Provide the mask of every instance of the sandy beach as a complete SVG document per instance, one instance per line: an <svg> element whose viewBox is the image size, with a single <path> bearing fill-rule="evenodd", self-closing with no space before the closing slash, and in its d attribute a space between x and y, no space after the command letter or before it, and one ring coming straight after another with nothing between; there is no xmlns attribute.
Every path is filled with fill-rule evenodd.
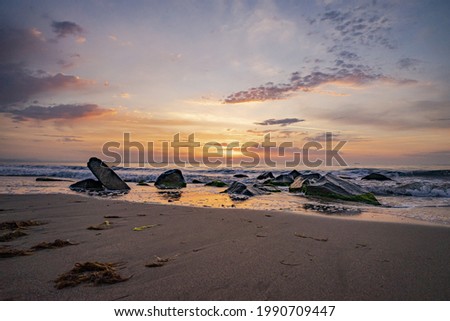
<svg viewBox="0 0 450 321"><path fill-rule="evenodd" d="M67 195L1 195L0 222L19 221L37 221L45 224L20 229L28 235L0 243L0 248L27 250L40 243L67 240L74 244L66 247L36 251L28 251L28 255L4 258L0 258L0 300L450 300L450 248L450 228L442 226L352 220L292 213L234 209L200 208L169 205L144 204ZM116 272L127 281L97 286L88 283L59 289L55 288L55 279L74 268L75 264L84 262L121 263ZM90 230L86 228L100 224L108 221L107 230Z"/></svg>

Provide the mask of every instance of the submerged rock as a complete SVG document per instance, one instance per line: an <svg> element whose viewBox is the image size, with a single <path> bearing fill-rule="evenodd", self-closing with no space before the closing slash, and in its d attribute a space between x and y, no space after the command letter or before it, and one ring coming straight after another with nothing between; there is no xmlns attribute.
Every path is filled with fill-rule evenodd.
<svg viewBox="0 0 450 321"><path fill-rule="evenodd" d="M326 174L316 181L305 180L302 185L302 192L309 196L315 196L333 199L365 203L375 205L380 205L380 204L373 194L368 192L358 185L355 184L337 177L331 174Z"/></svg>
<svg viewBox="0 0 450 321"><path fill-rule="evenodd" d="M275 177L272 172L265 172L263 173L258 176L257 175L257 180L264 180L271 179L275 178Z"/></svg>
<svg viewBox="0 0 450 321"><path fill-rule="evenodd" d="M209 182L204 185L206 186L223 187L228 186L228 184L226 184L226 183L222 181L215 180L210 182Z"/></svg>
<svg viewBox="0 0 450 321"><path fill-rule="evenodd" d="M167 171L163 173L156 179L155 186L159 189L178 189L186 187L186 182L183 176L181 171L178 169L173 169Z"/></svg>
<svg viewBox="0 0 450 321"><path fill-rule="evenodd" d="M117 174L102 161L95 157L91 157L87 165L91 171L96 177L107 189L112 190L129 190L130 188Z"/></svg>
<svg viewBox="0 0 450 321"><path fill-rule="evenodd" d="M192 182L192 184L202 184L205 183L201 181L196 179L193 179Z"/></svg>
<svg viewBox="0 0 450 321"><path fill-rule="evenodd" d="M236 174L234 175L233 176L233 177L238 178L248 178L248 175L244 174Z"/></svg>
<svg viewBox="0 0 450 321"><path fill-rule="evenodd" d="M253 187L248 186L240 182L234 181L227 190L223 191L227 193L228 193L231 199L236 200L243 200L256 195L260 195L267 194L267 193L263 191Z"/></svg>
<svg viewBox="0 0 450 321"><path fill-rule="evenodd" d="M360 179L364 180L368 180L385 181L389 181L393 180L384 175L377 173L372 173Z"/></svg>
<svg viewBox="0 0 450 321"><path fill-rule="evenodd" d="M92 179L86 179L81 181L80 181L73 184L68 187L71 189L77 191L100 191L104 190L102 183L96 180Z"/></svg>

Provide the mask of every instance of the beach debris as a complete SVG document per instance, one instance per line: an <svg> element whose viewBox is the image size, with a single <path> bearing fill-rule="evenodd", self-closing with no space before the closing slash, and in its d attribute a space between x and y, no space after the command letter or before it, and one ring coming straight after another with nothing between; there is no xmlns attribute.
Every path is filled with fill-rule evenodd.
<svg viewBox="0 0 450 321"><path fill-rule="evenodd" d="M47 224L44 222L30 220L26 221L11 221L1 222L0 225L0 230L4 230L9 231L0 235L0 242L7 242L15 239L20 237L28 235L27 233L23 231L23 229L27 229L29 227Z"/></svg>
<svg viewBox="0 0 450 321"><path fill-rule="evenodd" d="M53 242L49 242L51 243L46 242L42 242L36 245L31 247L31 250L35 250L35 251L47 249L51 249L60 248L73 245L77 245L80 243L77 243L71 242L67 240L66 241L59 239L57 239Z"/></svg>
<svg viewBox="0 0 450 321"><path fill-rule="evenodd" d="M294 233L295 236L300 238L309 239L316 240L314 241L327 242L328 240L328 238L318 238L310 236L308 236L298 233Z"/></svg>
<svg viewBox="0 0 450 321"><path fill-rule="evenodd" d="M158 194L159 194L165 198L167 198L169 202L171 202L180 200L180 199L182 195L182 191L177 190L175 191L171 191L173 190L167 191L167 190L165 191L159 191Z"/></svg>
<svg viewBox="0 0 450 321"><path fill-rule="evenodd" d="M233 176L233 177L238 178L248 178L249 176L245 174L236 174L234 175Z"/></svg>
<svg viewBox="0 0 450 321"><path fill-rule="evenodd" d="M357 215L362 213L361 209L356 208L352 208L341 206L328 205L314 204L307 203L302 206L306 210L312 210L328 215Z"/></svg>
<svg viewBox="0 0 450 321"><path fill-rule="evenodd" d="M59 276L54 282L57 289L61 289L67 287L73 287L83 283L91 283L96 286L104 284L112 284L129 280L132 277L124 278L115 270L123 264L119 263L112 263L90 262L86 262L84 263L76 263L74 267L69 271Z"/></svg>
<svg viewBox="0 0 450 321"><path fill-rule="evenodd" d="M336 199L340 200L364 203L374 205L380 205L380 204L373 194L367 191L358 185L349 181L340 178L332 174L328 173L316 181L312 181L308 179L303 181L301 189L305 195L319 197L329 199Z"/></svg>
<svg viewBox="0 0 450 321"><path fill-rule="evenodd" d="M223 187L228 186L229 185L224 182L219 180L216 180L209 182L204 185L206 186Z"/></svg>
<svg viewBox="0 0 450 321"><path fill-rule="evenodd" d="M48 224L46 222L30 220L26 220L28 221L11 221L1 222L0 225L0 230L8 230L25 229L32 226L36 226Z"/></svg>
<svg viewBox="0 0 450 321"><path fill-rule="evenodd" d="M290 266L298 266L302 264L300 263L291 263L284 261L286 260L282 260L279 262L283 265Z"/></svg>
<svg viewBox="0 0 450 321"><path fill-rule="evenodd" d="M97 225L90 226L86 229L91 230L101 230L110 229L112 224L108 221L107 220L102 223Z"/></svg>
<svg viewBox="0 0 450 321"><path fill-rule="evenodd" d="M176 257L177 256L175 256L171 258L163 258L156 256L155 255L155 260L152 262L146 264L145 266L151 268L157 267L161 267L165 265L167 263L172 259Z"/></svg>
<svg viewBox="0 0 450 321"><path fill-rule="evenodd" d="M368 180L385 181L392 181L392 179L382 174L376 173L372 173L370 174L365 176L360 179L363 180Z"/></svg>
<svg viewBox="0 0 450 321"><path fill-rule="evenodd" d="M261 238L268 237L268 234L264 233L257 233L256 236L257 237Z"/></svg>
<svg viewBox="0 0 450 321"><path fill-rule="evenodd" d="M150 225L145 225L137 227L135 227L134 226L133 231L142 231L146 229L152 228L161 225L159 224L152 224Z"/></svg>
<svg viewBox="0 0 450 321"><path fill-rule="evenodd" d="M178 189L186 187L186 182L181 171L178 169L173 169L167 171L163 173L156 179L155 186L159 189Z"/></svg>
<svg viewBox="0 0 450 321"><path fill-rule="evenodd" d="M103 191L104 189L103 184L97 180L91 179L87 179L80 181L73 184L68 187L72 190L84 192L85 191Z"/></svg>
<svg viewBox="0 0 450 321"><path fill-rule="evenodd" d="M275 177L272 172L265 172L263 173L258 176L257 175L257 180L264 180L271 179L275 178Z"/></svg>
<svg viewBox="0 0 450 321"><path fill-rule="evenodd" d="M8 258L18 256L32 255L32 252L25 250L21 250L12 248L4 247L0 247L0 258Z"/></svg>
<svg viewBox="0 0 450 321"><path fill-rule="evenodd" d="M231 199L234 200L245 200L252 196L258 195L269 194L266 192L250 186L248 186L240 182L234 181L227 190L223 191L227 193L228 193Z"/></svg>
<svg viewBox="0 0 450 321"><path fill-rule="evenodd" d="M130 187L110 168L101 160L95 157L89 159L87 166L91 171L102 184L104 186L109 190L130 190Z"/></svg>
<svg viewBox="0 0 450 321"><path fill-rule="evenodd" d="M123 218L121 216L113 215L105 215L104 218L110 219Z"/></svg>

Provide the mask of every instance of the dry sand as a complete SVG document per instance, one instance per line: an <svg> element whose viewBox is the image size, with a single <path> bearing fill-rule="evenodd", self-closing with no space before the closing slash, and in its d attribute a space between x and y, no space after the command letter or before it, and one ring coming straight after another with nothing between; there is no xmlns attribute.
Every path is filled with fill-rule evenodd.
<svg viewBox="0 0 450 321"><path fill-rule="evenodd" d="M59 238L80 244L54 249L46 249L23 256L0 259L0 300L450 300L450 227L397 223L345 220L329 217L278 212L184 207L169 205L154 205L105 200L68 195L0 195L0 222L27 220L45 221L45 225L29 227L24 230L28 235L0 244L3 249L29 249L40 242L52 242ZM54 282L60 275L72 269L75 263L94 262L123 262L118 271L122 277L132 277L127 281L115 284L95 286L87 284L57 289ZM94 226L108 220L110 229L100 230L88 230L88 226ZM134 227L148 226L140 231L133 231ZM146 268L146 264L162 266ZM112 215L120 218L103 218Z"/></svg>

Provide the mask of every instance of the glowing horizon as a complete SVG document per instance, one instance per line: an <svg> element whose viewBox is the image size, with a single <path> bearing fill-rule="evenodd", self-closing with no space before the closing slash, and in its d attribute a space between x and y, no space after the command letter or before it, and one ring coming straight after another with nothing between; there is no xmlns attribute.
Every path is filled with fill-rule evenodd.
<svg viewBox="0 0 450 321"><path fill-rule="evenodd" d="M184 139L193 132L201 143L215 141L220 143L260 141L269 131L276 142L292 142L298 146L332 132L337 139L348 141L343 151L349 163L407 165L450 165L450 87L448 30L450 26L447 16L450 6L446 1L419 2L409 1L374 1L356 6L347 1L210 1L146 1L129 4L116 1L62 3L58 1L45 1L36 6L32 0L0 3L0 42L3 50L0 54L0 121L3 131L0 147L2 160L85 161L92 156L102 157L102 146L109 141L121 141L124 133L131 133L133 142L169 141L179 132Z"/></svg>

